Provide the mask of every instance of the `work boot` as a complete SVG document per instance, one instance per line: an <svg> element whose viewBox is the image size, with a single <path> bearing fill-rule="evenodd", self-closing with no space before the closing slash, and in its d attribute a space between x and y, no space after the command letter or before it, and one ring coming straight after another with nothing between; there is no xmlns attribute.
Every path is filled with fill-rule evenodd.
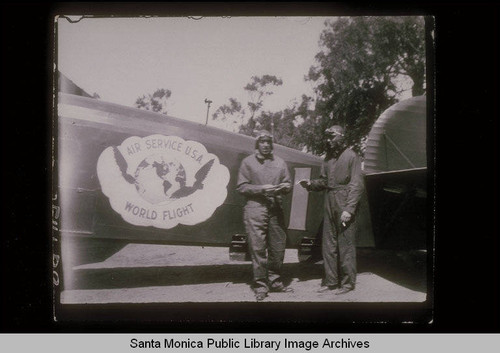
<svg viewBox="0 0 500 353"><path fill-rule="evenodd" d="M268 293L268 287L259 283L254 283L252 286L253 292L254 290L255 297L258 302L262 301L267 297Z"/></svg>
<svg viewBox="0 0 500 353"><path fill-rule="evenodd" d="M278 283L278 284L271 286L270 290L271 292L284 293L290 293L294 291L293 288L285 286L281 283Z"/></svg>
<svg viewBox="0 0 500 353"><path fill-rule="evenodd" d="M255 292L255 297L257 302L260 302L264 300L267 296L267 292L261 291L257 291L259 292Z"/></svg>
<svg viewBox="0 0 500 353"><path fill-rule="evenodd" d="M321 288L317 290L317 293L325 293L333 291L339 287L336 285L324 286L324 285L320 287Z"/></svg>
<svg viewBox="0 0 500 353"><path fill-rule="evenodd" d="M339 289L334 293L337 295L341 295L349 292L354 290L354 288L347 287L343 287Z"/></svg>

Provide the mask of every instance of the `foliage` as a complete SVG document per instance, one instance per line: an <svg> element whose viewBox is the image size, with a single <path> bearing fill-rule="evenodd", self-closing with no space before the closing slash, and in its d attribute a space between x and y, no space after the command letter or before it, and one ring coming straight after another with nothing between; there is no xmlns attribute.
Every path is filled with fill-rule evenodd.
<svg viewBox="0 0 500 353"><path fill-rule="evenodd" d="M249 93L249 100L247 104L250 116L248 116L246 110L242 108L242 104L234 98L229 98L229 104L225 104L219 107L212 116L212 120L217 120L225 123L230 126L232 130L247 135L251 136L258 125L261 118L257 114L261 109L263 105L265 97L273 94L273 88L283 84L282 80L272 75L265 75L261 76L252 76L251 81L243 89ZM269 131L273 130L270 127Z"/></svg>
<svg viewBox="0 0 500 353"><path fill-rule="evenodd" d="M311 101L311 98L303 94L301 103L296 103L291 107L286 108L283 110L275 113L266 111L261 113L256 119L256 128L263 129L273 132L274 141L279 144L295 149L302 150L305 148L303 133L304 133L303 129L297 129L313 112L308 108Z"/></svg>
<svg viewBox="0 0 500 353"><path fill-rule="evenodd" d="M404 87L400 82L411 81L413 96L425 94L425 53L424 22L422 17L353 17L327 21L319 41L321 49L305 78L314 85L315 97L302 96L300 101L278 112L262 111L265 97L273 94L273 89L284 84L282 80L273 75L253 76L244 89L249 93L248 110L242 109L243 105L232 97L227 104L220 106L213 115L213 119L221 121L233 126L233 130L251 136L255 129L267 129L273 133L275 142L290 147L311 152L320 156L326 152L326 140L323 132L332 125L345 126L347 143L362 155L367 136L374 122L387 108L396 103L403 92Z"/></svg>
<svg viewBox="0 0 500 353"><path fill-rule="evenodd" d="M415 17L356 17L354 18L341 18L336 21L327 21L320 38L321 51L316 55L316 65L312 66L306 78L314 83L317 100L314 112L300 128L303 132L303 142L312 153L321 154L325 152L325 143L321 137L327 127L337 124L345 127L347 143L362 153L362 140L368 133L373 123L383 111L396 102L401 90L398 86L398 81L407 76L413 81L412 95L419 95L425 93L425 48L423 19Z"/></svg>
<svg viewBox="0 0 500 353"><path fill-rule="evenodd" d="M229 98L229 104L225 104L219 107L212 115L212 119L220 121L226 125L226 128L232 130L233 132L237 132L240 126L244 124L245 111L242 107L241 103L234 98Z"/></svg>
<svg viewBox="0 0 500 353"><path fill-rule="evenodd" d="M263 75L262 77L254 76L250 79L253 80L243 88L250 94L250 100L247 104L249 108L251 114L248 121L246 125L240 128L240 132L248 135L252 135L256 125L255 114L262 108L265 96L273 95L272 86L280 86L283 84L282 80L272 75Z"/></svg>
<svg viewBox="0 0 500 353"><path fill-rule="evenodd" d="M167 114L167 106L168 100L171 96L171 91L167 89L158 89L152 94L148 94L138 98L135 103L135 107L142 109L149 110L154 112L158 112L163 114Z"/></svg>

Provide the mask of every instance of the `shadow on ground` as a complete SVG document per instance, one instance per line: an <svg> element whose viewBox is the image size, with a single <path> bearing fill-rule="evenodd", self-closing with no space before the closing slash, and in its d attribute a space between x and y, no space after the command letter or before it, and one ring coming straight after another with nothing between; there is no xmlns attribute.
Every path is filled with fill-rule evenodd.
<svg viewBox="0 0 500 353"><path fill-rule="evenodd" d="M204 284L226 282L251 284L252 275L250 263L239 263L235 264L213 265L153 267L120 268L86 269L75 270L73 284L64 289L98 289L131 288L154 286L175 286L197 284ZM305 264L293 263L283 265L283 275L284 283L288 284L294 277L303 280L321 278L323 267L319 264Z"/></svg>
<svg viewBox="0 0 500 353"><path fill-rule="evenodd" d="M372 249L358 249L358 264L357 262L358 273L368 272L373 273L396 284L415 291L427 293L427 257L426 252L400 251Z"/></svg>
<svg viewBox="0 0 500 353"><path fill-rule="evenodd" d="M250 284L252 275L250 262L240 263L231 264L187 266L137 267L104 268L96 269L79 269L74 271L73 281L65 286L65 289L100 289L133 288L156 286L174 286L228 282ZM425 265L425 256L419 256L397 253L393 251L367 250L358 250L358 273L370 272L406 288L421 292L426 292L427 283ZM322 263L285 263L283 267L283 278L285 286L293 280L304 281L322 278L323 272Z"/></svg>

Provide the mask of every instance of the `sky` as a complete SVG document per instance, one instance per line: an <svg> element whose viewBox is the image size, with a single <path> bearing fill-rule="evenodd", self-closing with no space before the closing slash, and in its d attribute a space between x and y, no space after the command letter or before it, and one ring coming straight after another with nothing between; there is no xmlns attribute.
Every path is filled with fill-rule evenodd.
<svg viewBox="0 0 500 353"><path fill-rule="evenodd" d="M220 106L229 102L229 98L236 98L243 104L249 101L249 95L243 88L253 76L274 75L283 80L283 85L275 89L275 93L265 99L263 110L278 111L292 105L293 99L300 100L302 94L312 94L312 84L303 80L320 49L319 40L326 18L334 21L333 17L205 17L196 18L85 18L73 24L64 18L58 18L57 47L58 52L57 69L90 94L97 93L102 100L132 107L138 97L153 92L160 87L172 91L168 107L168 115L205 124L207 109L206 99L212 100L210 115Z"/></svg>

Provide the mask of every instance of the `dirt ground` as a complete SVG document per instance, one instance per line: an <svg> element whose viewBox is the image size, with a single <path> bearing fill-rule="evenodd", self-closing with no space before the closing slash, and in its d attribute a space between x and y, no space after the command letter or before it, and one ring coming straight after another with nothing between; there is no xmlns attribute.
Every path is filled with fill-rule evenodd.
<svg viewBox="0 0 500 353"><path fill-rule="evenodd" d="M254 302L255 298L249 287L251 279L251 263L243 261L229 261L228 248L129 244L103 261L74 266L72 272L65 275L65 289L61 294L61 304L142 303L226 302ZM341 295L330 293L317 293L322 278L322 263L298 263L297 250L287 249L283 271L284 282L293 287L294 293L270 293L265 301L275 302L422 302L426 300L427 290L426 253L400 253L367 249L358 249L358 275L356 291Z"/></svg>

